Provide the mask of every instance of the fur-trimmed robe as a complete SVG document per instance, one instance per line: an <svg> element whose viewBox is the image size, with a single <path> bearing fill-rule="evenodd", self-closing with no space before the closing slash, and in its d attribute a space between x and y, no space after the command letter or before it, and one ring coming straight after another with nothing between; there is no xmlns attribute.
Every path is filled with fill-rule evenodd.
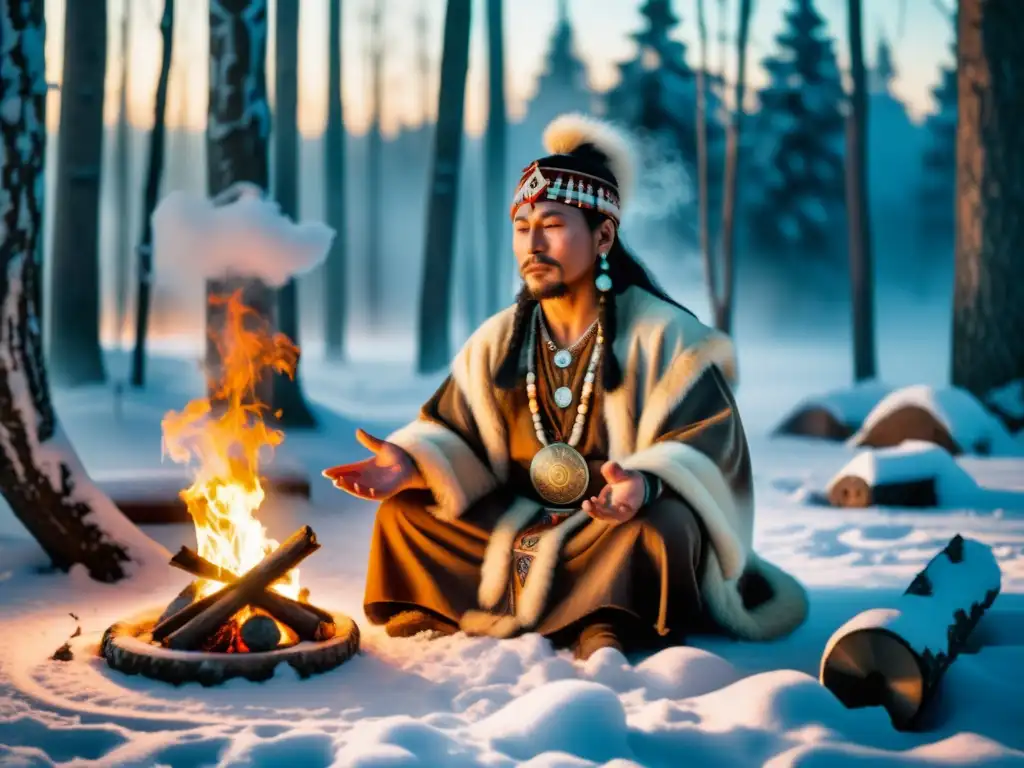
<svg viewBox="0 0 1024 768"><path fill-rule="evenodd" d="M746 440L726 381L735 382L736 362L729 338L704 326L690 314L638 288L630 288L616 298L618 320L614 351L623 368L623 384L614 392L602 392L601 415L607 439L607 456L626 467L655 474L696 513L707 540L699 587L706 612L722 630L742 639L767 640L789 633L803 622L807 611L806 593L792 577L759 557L752 550L754 504ZM507 395L493 386L494 374L507 349L513 323L514 307L493 316L473 334L453 361L451 380L457 388L461 422L470 426L473 435L463 434L425 413L387 438L412 454L433 497L432 514L441 521L455 521L482 498L502 487L515 491L522 474L510 459L508 428L499 399ZM585 524L600 525L581 510L543 534L514 616L493 611L507 594L515 535L536 516L541 506L524 495L513 499L492 528L480 570L479 608L461 615L461 627L469 633L511 636L541 623L564 542ZM678 424L677 414L686 411L687 397L696 383L710 376L722 383L723 415L702 417L705 422L727 418L728 429L715 431L716 440L708 441L707 423ZM747 607L741 586L756 581L762 585L762 601Z"/></svg>

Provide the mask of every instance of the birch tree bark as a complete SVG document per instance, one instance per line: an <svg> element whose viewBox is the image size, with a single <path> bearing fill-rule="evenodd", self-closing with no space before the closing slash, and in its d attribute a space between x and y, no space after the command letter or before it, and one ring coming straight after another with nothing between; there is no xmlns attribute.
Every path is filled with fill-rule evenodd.
<svg viewBox="0 0 1024 768"><path fill-rule="evenodd" d="M1016 0L960 0L958 26L958 98L956 240L952 366L952 383L982 397L995 388L1024 378L1024 215L1024 99L1024 5Z"/></svg>
<svg viewBox="0 0 1024 768"><path fill-rule="evenodd" d="M0 490L12 511L43 548L56 567L66 570L78 563L96 580L116 581L130 574L139 565L158 562L162 568L170 554L143 534L92 483L60 427L51 400L40 331L41 297L39 246L42 236L46 134L44 111L46 91L44 48L45 16L43 0L0 0L0 27L5 35L0 65L0 304Z"/></svg>
<svg viewBox="0 0 1024 768"><path fill-rule="evenodd" d="M345 207L346 193L346 149L347 133L344 121L342 90L341 28L342 20L342 0L329 0L328 85L328 106L324 153L325 165L326 223L337 232L326 263L325 298L325 330L326 352L328 359L340 361L345 359L347 292L347 264L346 259L347 237L347 223Z"/></svg>
<svg viewBox="0 0 1024 768"><path fill-rule="evenodd" d="M269 143L270 118L266 88L267 0L209 0L210 70L208 119L206 132L208 193L214 199L228 203L240 194L250 194L253 186L265 193L269 182ZM214 382L220 378L220 361L214 338L223 321L224 304L209 300L229 295L236 289L242 289L242 301L274 326L275 293L260 280L243 274L236 274L207 284L206 324L207 328L206 366L209 379ZM267 377L257 385L257 397L261 403L272 403L274 379Z"/></svg>
<svg viewBox="0 0 1024 768"><path fill-rule="evenodd" d="M420 308L417 369L424 373L435 372L449 366L451 354L450 324L451 312L451 277L464 123L464 102L468 67L472 1L468 0L448 0L445 19L437 120L434 136L434 145Z"/></svg>
<svg viewBox="0 0 1024 768"><path fill-rule="evenodd" d="M58 156L52 260L50 276L51 317L49 359L53 377L57 383L69 386L103 382L105 375L99 336L101 306L99 248L100 188L104 130L103 111L105 87L107 41L107 0L92 3L72 2L66 4L64 52L58 144Z"/></svg>

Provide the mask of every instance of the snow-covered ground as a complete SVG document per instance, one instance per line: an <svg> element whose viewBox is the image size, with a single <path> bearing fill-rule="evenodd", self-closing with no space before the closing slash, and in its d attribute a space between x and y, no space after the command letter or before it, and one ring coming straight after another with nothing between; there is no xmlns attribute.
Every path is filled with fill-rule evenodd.
<svg viewBox="0 0 1024 768"><path fill-rule="evenodd" d="M1024 674L1024 506L926 510L842 510L802 503L809 489L821 489L857 452L842 444L764 437L782 414L809 393L810 379L778 359L779 377L745 365L739 398L753 449L758 505L756 545L761 554L795 573L811 590L809 621L788 639L764 645L694 637L692 645L628 659L607 649L583 665L534 634L508 641L465 638L395 640L365 622L360 608L373 505L344 495L319 478L319 469L363 455L352 434L356 422L381 435L408 418L440 379L420 380L400 366L305 367L302 374L323 425L318 434L289 434L280 459L303 464L314 474L311 500L269 498L261 517L279 539L304 523L312 526L325 546L302 565L301 578L317 604L351 613L363 629L362 654L328 674L301 681L285 666L266 684L234 680L219 688L169 686L111 671L94 653L101 634L113 622L172 599L188 578L173 568L137 584L99 585L80 576L40 572L42 554L0 507L0 765L462 766L481 765L579 766L984 765L1024 765L1024 703L1019 694ZM1002 593L976 632L982 650L956 660L943 683L928 733L896 733L881 709L847 711L816 679L821 655L832 632L861 610L892 606L913 577L957 532L991 547L1002 569ZM160 417L199 392L198 369L178 359L153 361L154 388L143 396L128 392L117 411L109 389L59 393L58 404L67 431L91 472L154 468L160 464ZM1024 459L963 457L956 462L980 487L1024 492ZM195 540L189 525L147 529L170 549ZM70 663L48 658L81 625ZM821 382L823 392L842 382Z"/></svg>

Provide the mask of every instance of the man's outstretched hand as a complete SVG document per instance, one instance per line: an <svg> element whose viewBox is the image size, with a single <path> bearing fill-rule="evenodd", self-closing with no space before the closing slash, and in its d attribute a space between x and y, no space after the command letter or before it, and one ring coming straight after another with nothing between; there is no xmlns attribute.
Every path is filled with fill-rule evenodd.
<svg viewBox="0 0 1024 768"><path fill-rule="evenodd" d="M356 436L360 443L375 455L362 461L327 468L322 472L323 476L331 480L336 487L361 498L382 501L406 489L425 487L421 476L410 455L401 447L373 436L361 429L357 429Z"/></svg>
<svg viewBox="0 0 1024 768"><path fill-rule="evenodd" d="M602 465L601 472L607 482L598 495L582 501L582 509L595 519L616 523L622 523L630 520L636 515L643 503L645 492L645 483L640 471L626 470L617 462L609 461Z"/></svg>

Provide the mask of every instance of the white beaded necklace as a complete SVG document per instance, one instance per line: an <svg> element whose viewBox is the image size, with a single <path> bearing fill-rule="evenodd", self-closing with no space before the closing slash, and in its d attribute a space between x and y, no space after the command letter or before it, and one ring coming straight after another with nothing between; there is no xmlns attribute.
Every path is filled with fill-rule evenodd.
<svg viewBox="0 0 1024 768"><path fill-rule="evenodd" d="M588 406L595 378L595 372L600 360L604 339L601 324L597 324L597 336L584 379L576 416L570 437L567 444L574 449L582 437ZM528 361L526 389L536 435L541 445L545 446L549 444L543 425L536 393L535 353L537 330L540 320L540 304L535 309L529 337L527 355Z"/></svg>

